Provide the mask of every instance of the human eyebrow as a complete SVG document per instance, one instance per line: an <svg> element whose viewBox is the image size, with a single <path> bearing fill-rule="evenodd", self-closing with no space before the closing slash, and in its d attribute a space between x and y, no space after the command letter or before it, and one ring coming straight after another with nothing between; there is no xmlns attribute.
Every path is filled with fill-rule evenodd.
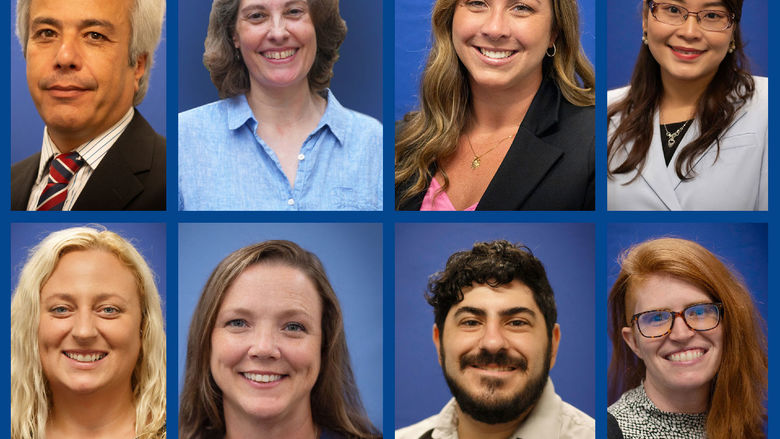
<svg viewBox="0 0 780 439"><path fill-rule="evenodd" d="M85 19L80 22L79 27L83 29L91 27L98 27L103 28L109 31L115 31L115 25L111 22L106 20L94 19Z"/></svg>
<svg viewBox="0 0 780 439"><path fill-rule="evenodd" d="M456 318L463 314L469 314L477 316L482 317L486 316L488 314L483 310L478 308L467 306L463 306L457 310L452 316Z"/></svg>
<svg viewBox="0 0 780 439"><path fill-rule="evenodd" d="M524 307L513 307L499 312L499 316L506 317L513 316L519 314L527 314L531 317L536 317L536 312L530 308Z"/></svg>
<svg viewBox="0 0 780 439"><path fill-rule="evenodd" d="M58 28L62 28L62 22L52 17L37 17L32 20L30 27L34 28L42 26L49 26Z"/></svg>

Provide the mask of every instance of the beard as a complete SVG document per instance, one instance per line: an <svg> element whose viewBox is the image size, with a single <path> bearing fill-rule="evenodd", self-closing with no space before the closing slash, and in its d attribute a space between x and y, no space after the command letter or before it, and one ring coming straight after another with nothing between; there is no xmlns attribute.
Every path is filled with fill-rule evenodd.
<svg viewBox="0 0 780 439"><path fill-rule="evenodd" d="M525 387L512 394L503 397L497 393L501 388L507 386L505 380L500 378L486 377L481 378L480 383L482 387L479 394L473 394L466 389L447 371L444 350L441 355L443 373L446 381L461 410L476 420L488 424L496 424L509 422L517 419L540 399L549 375L551 356L551 343L548 342L542 370L537 375L529 375ZM477 354L461 356L459 367L461 371L474 365L492 365L502 367L513 367L523 373L528 371L527 361L524 357L510 358L504 350L494 353L483 350Z"/></svg>

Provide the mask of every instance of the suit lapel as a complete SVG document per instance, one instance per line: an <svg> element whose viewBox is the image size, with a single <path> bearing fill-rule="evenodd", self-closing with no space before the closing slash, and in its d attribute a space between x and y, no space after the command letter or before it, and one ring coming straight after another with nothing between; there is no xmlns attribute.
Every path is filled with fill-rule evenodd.
<svg viewBox="0 0 780 439"><path fill-rule="evenodd" d="M647 159L641 172L642 179L649 185L656 195L669 210L681 210L681 206L674 189L680 180L676 175L673 166L667 168L663 154L659 129L660 125L659 113L656 111L654 117L651 144L647 155ZM690 137L687 132L684 139ZM675 154L679 153L679 147Z"/></svg>
<svg viewBox="0 0 780 439"><path fill-rule="evenodd" d="M37 178L38 174L40 158L41 153L39 152L12 166L11 174L11 210L26 210L33 186Z"/></svg>

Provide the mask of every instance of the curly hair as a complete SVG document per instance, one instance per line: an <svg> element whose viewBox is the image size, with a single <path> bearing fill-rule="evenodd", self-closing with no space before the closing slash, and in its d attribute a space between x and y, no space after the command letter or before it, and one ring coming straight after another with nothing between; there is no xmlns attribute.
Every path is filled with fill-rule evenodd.
<svg viewBox="0 0 780 439"><path fill-rule="evenodd" d="M425 297L429 304L434 307L434 321L442 336L447 314L453 305L463 300L463 289L476 284L484 284L494 287L508 284L515 280L520 281L531 290L535 301L545 319L548 337L552 336L553 327L557 321L557 310L553 290L547 278L545 268L528 247L521 245L515 245L504 239L490 242L476 242L472 249L455 253L449 257L444 270L436 273L429 280Z"/></svg>
<svg viewBox="0 0 780 439"><path fill-rule="evenodd" d="M624 342L621 328L628 327L631 313L627 311L633 292L652 274L666 274L690 283L710 295L714 300L723 304L723 352L711 395L706 423L707 437L713 439L748 438L763 438L766 413L768 358L764 324L754 306L749 292L737 274L701 245L688 240L673 238L662 238L645 241L628 249L620 256L621 270L609 294L609 330L613 351L608 373L608 394L610 403L615 401L622 393L639 385L646 372L645 365Z"/></svg>
<svg viewBox="0 0 780 439"><path fill-rule="evenodd" d="M699 121L701 132L698 138L683 147L675 164L675 172L681 180L686 181L695 177L693 169L698 160L714 142L719 153L720 138L731 125L737 111L753 96L755 85L749 71L739 24L741 18L743 0L722 0L723 5L734 15L733 45L734 51L726 54L713 77L697 103L695 118ZM654 116L660 105L664 89L659 65L646 44L642 44L633 72L628 93L625 98L609 106L607 119L611 125L613 118L620 116L620 121L608 137L608 175L611 179L616 174L623 174L642 169L648 156L654 128ZM613 159L624 144L634 144L624 162L612 164ZM649 20L650 11L649 6L650 0L644 0L643 15ZM639 177L638 171L632 181Z"/></svg>
<svg viewBox="0 0 780 439"><path fill-rule="evenodd" d="M249 72L243 59L237 55L233 40L236 30L240 0L214 0L211 9L203 59L203 63L209 71L220 98L227 98L246 93L250 88L250 79ZM339 56L339 48L346 36L347 30L346 24L340 14L338 0L307 0L311 13L316 35L317 49L314 62L307 76L310 89L315 92L320 92L329 86L333 73L333 67Z"/></svg>
<svg viewBox="0 0 780 439"><path fill-rule="evenodd" d="M136 414L135 419L136 439L164 439L166 435L166 345L160 300L152 272L141 254L127 241L115 233L96 227L76 227L53 232L32 249L29 257L23 268L11 302L11 417L11 439L45 439L45 429L51 406L51 390L41 364L38 346L38 328L40 317L40 291L55 269L60 258L68 252L82 250L100 250L112 253L131 271L136 280L142 313L141 328L141 349L131 380Z"/></svg>
<svg viewBox="0 0 780 439"><path fill-rule="evenodd" d="M222 439L225 434L225 421L222 403L222 392L214 380L210 369L211 347L211 337L219 309L230 286L247 268L256 264L280 264L298 269L308 277L316 287L323 304L322 329L321 367L319 376L311 392L311 409L315 425L341 434L351 439L370 439L381 438L381 434L372 424L365 413L351 367L339 302L320 261L314 254L289 241L271 240L248 246L235 251L220 262L207 281L193 315L188 337L184 384L181 394L179 425L179 436L184 439Z"/></svg>

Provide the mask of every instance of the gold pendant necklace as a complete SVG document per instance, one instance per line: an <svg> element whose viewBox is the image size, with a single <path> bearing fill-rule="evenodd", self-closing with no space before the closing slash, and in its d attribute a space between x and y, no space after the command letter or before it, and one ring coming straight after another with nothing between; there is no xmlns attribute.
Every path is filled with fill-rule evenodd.
<svg viewBox="0 0 780 439"><path fill-rule="evenodd" d="M472 153L473 157L471 164L471 169L474 170L478 168L481 164L480 159L490 152L498 147L504 141L514 136L514 134L508 136L499 140L496 145L479 155L475 152L474 148L470 139L470 137L467 133L467 140Z"/></svg>

